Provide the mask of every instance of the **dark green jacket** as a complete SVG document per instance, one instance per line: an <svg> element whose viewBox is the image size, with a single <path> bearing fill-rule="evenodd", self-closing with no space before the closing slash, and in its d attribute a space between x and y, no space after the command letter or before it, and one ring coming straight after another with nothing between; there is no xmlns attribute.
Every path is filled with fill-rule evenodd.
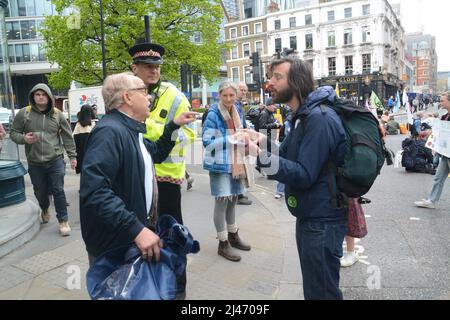
<svg viewBox="0 0 450 320"><path fill-rule="evenodd" d="M25 149L27 159L29 163L37 165L49 162L63 155L65 149L69 158L72 160L76 159L76 149L70 126L62 113L55 107L54 98L48 86L44 84L37 84L30 92L29 100L31 106L23 108L19 111L14 119L10 135L12 140L18 144L25 144ZM50 98L48 107L46 111L42 112L36 107L33 96L37 90L41 90L47 93ZM26 144L24 138L25 134L30 132L39 133L40 138L39 141L33 144Z"/></svg>

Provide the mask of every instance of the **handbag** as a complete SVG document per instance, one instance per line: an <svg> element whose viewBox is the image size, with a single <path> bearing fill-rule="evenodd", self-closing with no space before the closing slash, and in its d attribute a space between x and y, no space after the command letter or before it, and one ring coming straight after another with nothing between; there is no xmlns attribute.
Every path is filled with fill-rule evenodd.
<svg viewBox="0 0 450 320"><path fill-rule="evenodd" d="M86 276L88 293L93 300L174 300L177 292L177 278L182 274L186 267L186 253L197 253L200 249L198 241L195 241L187 228L177 223L175 219L167 215L163 215L157 220L156 231L165 246L160 249L160 262L143 260L140 251L134 243L111 250L100 256L89 269Z"/></svg>
<svg viewBox="0 0 450 320"><path fill-rule="evenodd" d="M349 198L348 203L348 227L347 236L360 239L365 237L368 232L365 218L365 214L361 205L357 198Z"/></svg>

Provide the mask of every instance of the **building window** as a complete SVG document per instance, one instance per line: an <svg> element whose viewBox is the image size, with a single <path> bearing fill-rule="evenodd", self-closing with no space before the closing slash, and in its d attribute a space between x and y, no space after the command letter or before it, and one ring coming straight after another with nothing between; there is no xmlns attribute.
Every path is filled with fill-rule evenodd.
<svg viewBox="0 0 450 320"><path fill-rule="evenodd" d="M20 24L18 21L15 21L11 22L6 22L6 27L7 39L10 40L17 40L21 39L20 30Z"/></svg>
<svg viewBox="0 0 450 320"><path fill-rule="evenodd" d="M19 16L25 16L27 15L26 8L26 4L25 0L17 0L17 3Z"/></svg>
<svg viewBox="0 0 450 320"><path fill-rule="evenodd" d="M333 11L328 11L328 21L334 21L335 19L335 12Z"/></svg>
<svg viewBox="0 0 450 320"><path fill-rule="evenodd" d="M329 76L335 76L336 74L336 57L331 57L329 58L328 59L328 70Z"/></svg>
<svg viewBox="0 0 450 320"><path fill-rule="evenodd" d="M253 17L252 8L245 8L244 11L245 17L246 19L251 18Z"/></svg>
<svg viewBox="0 0 450 320"><path fill-rule="evenodd" d="M310 14L306 15L305 16L305 25L312 25L312 15Z"/></svg>
<svg viewBox="0 0 450 320"><path fill-rule="evenodd" d="M45 47L43 43L39 44L39 61L47 61L46 52L46 51Z"/></svg>
<svg viewBox="0 0 450 320"><path fill-rule="evenodd" d="M43 19L38 19L40 20L36 20L36 37L39 38L43 38L43 37L40 31L41 31L41 26L44 21Z"/></svg>
<svg viewBox="0 0 450 320"><path fill-rule="evenodd" d="M232 48L231 51L231 59L238 59L238 49L236 46Z"/></svg>
<svg viewBox="0 0 450 320"><path fill-rule="evenodd" d="M239 74L239 67L233 67L235 68L231 68L232 78L232 82L237 83L240 81Z"/></svg>
<svg viewBox="0 0 450 320"><path fill-rule="evenodd" d="M329 31L328 34L328 47L334 47L336 46L335 35L335 31Z"/></svg>
<svg viewBox="0 0 450 320"><path fill-rule="evenodd" d="M275 50L276 52L279 51L281 52L282 48L282 40L281 38L277 38L276 40L275 38Z"/></svg>
<svg viewBox="0 0 450 320"><path fill-rule="evenodd" d="M14 45L8 45L8 49L9 61L11 63L15 63L15 56Z"/></svg>
<svg viewBox="0 0 450 320"><path fill-rule="evenodd" d="M428 70L424 70L423 72L423 76L429 76L429 71Z"/></svg>
<svg viewBox="0 0 450 320"><path fill-rule="evenodd" d="M290 28L295 28L296 26L296 17L290 17L289 20L289 24Z"/></svg>
<svg viewBox="0 0 450 320"><path fill-rule="evenodd" d="M363 5L362 8L362 14L363 16L370 15L370 4L366 4L368 5Z"/></svg>
<svg viewBox="0 0 450 320"><path fill-rule="evenodd" d="M249 34L249 26L243 26L242 29L242 36L248 36Z"/></svg>
<svg viewBox="0 0 450 320"><path fill-rule="evenodd" d="M281 29L281 20L275 20L274 23L274 29L277 30Z"/></svg>
<svg viewBox="0 0 450 320"><path fill-rule="evenodd" d="M255 30L255 34L263 33L262 32L262 23L258 23L254 25Z"/></svg>
<svg viewBox="0 0 450 320"><path fill-rule="evenodd" d="M305 37L305 47L308 51L308 49L313 49L313 35L311 34L306 34Z"/></svg>
<svg viewBox="0 0 450 320"><path fill-rule="evenodd" d="M244 43L242 46L243 51L243 55L244 59L245 57L249 57L250 55L250 44L248 43Z"/></svg>
<svg viewBox="0 0 450 320"><path fill-rule="evenodd" d="M362 43L366 43L370 42L370 30L368 26L363 26L362 29Z"/></svg>
<svg viewBox="0 0 450 320"><path fill-rule="evenodd" d="M238 38L237 37L237 29L235 28L231 28L230 31L230 39Z"/></svg>
<svg viewBox="0 0 450 320"><path fill-rule="evenodd" d="M259 41L255 42L255 51L260 53L260 57L263 53L263 43L262 41Z"/></svg>
<svg viewBox="0 0 450 320"><path fill-rule="evenodd" d="M39 61L39 47L37 43L33 43L31 44L30 45L30 58L32 62Z"/></svg>
<svg viewBox="0 0 450 320"><path fill-rule="evenodd" d="M353 56L345 56L345 75L352 75L353 73Z"/></svg>
<svg viewBox="0 0 450 320"><path fill-rule="evenodd" d="M352 18L352 8L345 8L344 11L344 15L346 19L351 18Z"/></svg>
<svg viewBox="0 0 450 320"><path fill-rule="evenodd" d="M16 44L15 46L16 58L16 62L20 63L21 62L30 62L30 51L29 44Z"/></svg>
<svg viewBox="0 0 450 320"><path fill-rule="evenodd" d="M352 29L345 29L344 32L344 45L351 45L352 43Z"/></svg>
<svg viewBox="0 0 450 320"><path fill-rule="evenodd" d="M371 54L363 54L362 57L362 72L365 73L370 73L371 71Z"/></svg>
<svg viewBox="0 0 450 320"><path fill-rule="evenodd" d="M20 22L21 27L22 39L35 39L36 37L36 24L35 20L26 20Z"/></svg>
<svg viewBox="0 0 450 320"><path fill-rule="evenodd" d="M290 39L290 48L296 50L297 50L297 37L295 36L291 36Z"/></svg>

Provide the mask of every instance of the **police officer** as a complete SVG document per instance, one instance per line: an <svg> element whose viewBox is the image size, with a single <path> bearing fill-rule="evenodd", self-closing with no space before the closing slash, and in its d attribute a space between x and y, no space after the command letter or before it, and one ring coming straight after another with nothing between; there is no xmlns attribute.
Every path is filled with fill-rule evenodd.
<svg viewBox="0 0 450 320"><path fill-rule="evenodd" d="M134 74L143 80L152 98L150 116L146 121L147 133L143 136L152 141L157 141L163 132L165 124L169 122L182 113L191 110L189 102L183 93L170 83L161 81L160 65L163 63L163 57L165 50L163 46L138 40L135 45L128 50L133 60L131 68ZM175 146L167 159L162 164L155 164L155 170L159 194L158 209L159 215L168 214L172 216L181 224L183 224L181 208L181 186L185 178L185 162L184 158L186 151L186 145L195 141L195 132L192 126L185 125L177 131L178 137ZM185 296L186 278L185 273L177 281L178 290L177 298L182 300Z"/></svg>

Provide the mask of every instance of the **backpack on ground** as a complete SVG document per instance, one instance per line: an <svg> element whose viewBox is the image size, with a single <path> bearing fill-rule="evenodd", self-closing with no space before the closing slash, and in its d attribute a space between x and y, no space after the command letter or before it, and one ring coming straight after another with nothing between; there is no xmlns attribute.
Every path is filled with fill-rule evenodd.
<svg viewBox="0 0 450 320"><path fill-rule="evenodd" d="M255 106L255 107L250 108L246 115L246 118L253 124L255 128L258 126L258 122L261 112L259 106Z"/></svg>
<svg viewBox="0 0 450 320"><path fill-rule="evenodd" d="M414 139L409 138L402 141L402 149L403 149L401 162L406 171L413 172L435 174L436 171L433 166L433 157L430 150L425 147L425 143L418 141Z"/></svg>
<svg viewBox="0 0 450 320"><path fill-rule="evenodd" d="M393 164L392 155L386 148L379 126L379 122L369 110L359 107L353 101L344 101L338 98L336 98L334 105L320 105L323 114L326 112L326 108L328 107L334 110L340 118L345 129L347 140L347 148L343 165L337 168L331 160L327 163L328 171L336 174L337 192L333 192L332 184L329 178L330 192L335 193L338 197L341 192L347 197L354 198L358 198L366 194L372 186L380 173L386 159L388 159L388 165ZM336 205L340 201L336 200Z"/></svg>

